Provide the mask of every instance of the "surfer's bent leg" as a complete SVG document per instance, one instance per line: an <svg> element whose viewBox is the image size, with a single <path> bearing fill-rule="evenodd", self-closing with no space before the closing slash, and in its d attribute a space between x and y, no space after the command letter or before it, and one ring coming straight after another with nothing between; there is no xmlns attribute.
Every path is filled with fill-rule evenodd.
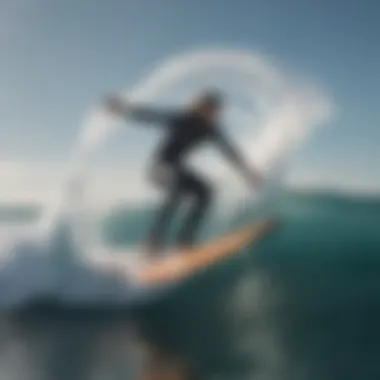
<svg viewBox="0 0 380 380"><path fill-rule="evenodd" d="M160 164L156 164L153 169L152 178L153 181L157 186L165 191L165 199L156 216L148 239L148 251L152 253L160 251L163 249L167 228L173 215L177 209L182 195L180 186L178 186L179 182L178 172L173 168Z"/></svg>
<svg viewBox="0 0 380 380"><path fill-rule="evenodd" d="M190 247L194 244L194 240L199 229L200 225L211 205L212 201L212 189L207 183L196 175L188 171L181 171L180 181L181 189L186 195L190 195L192 199L191 208L178 235L178 244L183 247Z"/></svg>
<svg viewBox="0 0 380 380"><path fill-rule="evenodd" d="M148 241L148 247L149 251L159 251L163 249L164 242L164 238L166 234L166 230L172 217L178 206L180 199L179 193L169 193L166 199L160 209L154 221L153 226Z"/></svg>

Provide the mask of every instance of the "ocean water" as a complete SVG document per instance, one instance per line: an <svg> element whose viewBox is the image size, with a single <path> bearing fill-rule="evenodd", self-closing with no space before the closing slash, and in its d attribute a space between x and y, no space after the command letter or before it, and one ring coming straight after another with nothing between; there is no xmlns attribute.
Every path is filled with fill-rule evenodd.
<svg viewBox="0 0 380 380"><path fill-rule="evenodd" d="M271 214L276 213L279 223L277 229L255 247L241 253L233 259L189 281L165 296L134 307L106 307L62 306L46 298L3 313L0 325L0 377L7 380L80 379L139 379L146 363L144 344L158 348L173 360L183 362L196 379L335 380L376 380L380 378L380 198L356 197L324 193L288 193L271 205ZM116 211L104 221L103 238L109 244L119 247L140 240L152 211L126 208ZM8 208L4 217L20 223L34 212L15 208L16 218ZM259 217L258 211L248 207L232 224ZM228 228L222 221L218 228Z"/></svg>

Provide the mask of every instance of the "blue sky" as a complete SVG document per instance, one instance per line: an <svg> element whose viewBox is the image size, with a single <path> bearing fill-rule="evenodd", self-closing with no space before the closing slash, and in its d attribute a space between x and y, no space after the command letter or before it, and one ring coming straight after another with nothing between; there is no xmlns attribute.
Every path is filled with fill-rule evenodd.
<svg viewBox="0 0 380 380"><path fill-rule="evenodd" d="M74 143L84 112L105 93L132 85L158 63L173 54L204 46L230 47L263 52L293 72L306 75L325 88L337 107L337 114L327 127L319 131L297 154L292 165L290 179L292 183L309 184L359 191L380 191L380 177L378 173L380 133L378 103L380 99L380 51L378 47L380 3L374 0L357 1L349 0L106 0L0 0L0 110L0 163L18 163L65 162ZM5 164L5 174L0 172L3 183L16 174ZM18 178L12 186L25 187L27 182ZM32 171L24 168L24 173L30 179ZM7 192L14 192L9 184Z"/></svg>

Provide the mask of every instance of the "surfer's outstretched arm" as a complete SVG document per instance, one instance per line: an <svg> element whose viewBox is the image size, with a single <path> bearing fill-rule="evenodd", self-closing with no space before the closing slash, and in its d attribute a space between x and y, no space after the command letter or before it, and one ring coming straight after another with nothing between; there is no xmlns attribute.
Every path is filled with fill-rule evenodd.
<svg viewBox="0 0 380 380"><path fill-rule="evenodd" d="M111 97L106 100L106 106L107 110L113 113L123 117L127 119L139 122L164 124L170 121L174 116L174 112L156 109L152 107L144 105L138 104L133 104L129 103L122 99L118 97Z"/></svg>
<svg viewBox="0 0 380 380"><path fill-rule="evenodd" d="M228 138L222 133L219 131L215 133L215 140L219 146L223 153L232 164L242 173L244 177L249 183L255 187L261 186L262 182L262 178L258 172L250 166L247 163L243 158L240 152L234 146Z"/></svg>

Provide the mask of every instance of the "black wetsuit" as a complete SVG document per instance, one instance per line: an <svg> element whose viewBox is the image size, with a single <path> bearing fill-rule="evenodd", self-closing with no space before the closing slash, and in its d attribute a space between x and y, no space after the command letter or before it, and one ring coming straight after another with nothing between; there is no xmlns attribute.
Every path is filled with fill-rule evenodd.
<svg viewBox="0 0 380 380"><path fill-rule="evenodd" d="M191 209L178 236L178 244L187 246L192 244L200 223L212 202L212 192L208 183L198 175L186 167L186 156L193 149L205 142L214 142L220 147L222 151L235 165L242 166L242 161L238 153L233 147L217 125L211 124L195 114L187 112L179 112L175 113L158 111L138 107L127 113L127 117L139 121L158 124L164 128L166 135L155 156L155 163L153 167L153 178L156 184L165 189L167 197L156 218L148 242L155 247L161 248L168 223L183 197L190 195L194 201Z"/></svg>

